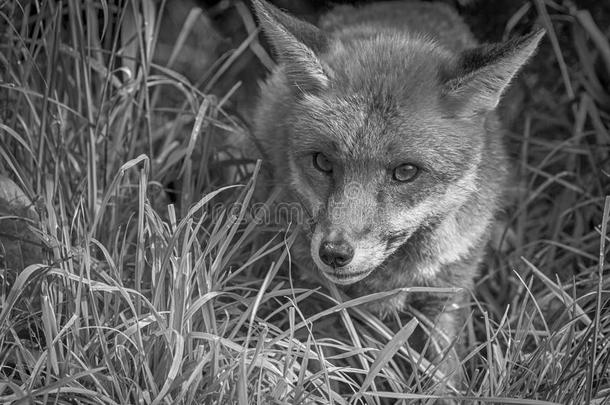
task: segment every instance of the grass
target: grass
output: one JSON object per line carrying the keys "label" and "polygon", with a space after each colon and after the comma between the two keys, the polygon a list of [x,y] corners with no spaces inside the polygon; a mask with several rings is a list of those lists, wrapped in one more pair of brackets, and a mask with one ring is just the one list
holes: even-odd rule
{"label": "grass", "polygon": [[[194,9],[163,64],[155,58],[168,2],[126,1],[119,2],[23,1],[0,4],[0,239],[0,403],[185,404],[218,403],[387,403],[432,402],[444,377],[406,342],[421,320],[383,322],[357,305],[378,295],[342,302],[330,285],[314,288],[299,285],[288,250],[297,234],[260,225],[250,207],[258,167],[236,155],[230,140],[247,132],[233,99],[241,94],[235,70],[257,58],[268,64],[244,4],[218,6],[214,12],[221,14],[236,10],[248,32],[236,51],[209,62],[201,80],[191,81],[174,69],[201,17]],[[471,350],[464,360],[468,386],[458,395],[473,402],[535,404],[610,404],[610,280],[605,256],[608,250],[609,185],[610,67],[610,34],[596,18],[610,19],[610,9],[587,10],[567,1],[523,0],[507,26],[516,30],[537,20],[549,33],[537,58],[523,73],[524,106],[508,139],[522,183],[507,214],[504,247],[492,251],[473,300],[473,312],[464,330]]]}

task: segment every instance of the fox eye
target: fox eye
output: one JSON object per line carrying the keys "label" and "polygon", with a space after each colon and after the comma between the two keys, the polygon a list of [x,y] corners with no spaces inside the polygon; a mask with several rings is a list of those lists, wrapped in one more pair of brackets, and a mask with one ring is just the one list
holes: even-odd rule
{"label": "fox eye", "polygon": [[402,164],[393,169],[393,179],[400,182],[409,182],[414,180],[418,175],[420,170],[417,166],[410,164]]}
{"label": "fox eye", "polygon": [[332,164],[330,160],[322,153],[318,152],[313,155],[313,164],[316,169],[320,171],[325,173],[329,173],[332,172]]}

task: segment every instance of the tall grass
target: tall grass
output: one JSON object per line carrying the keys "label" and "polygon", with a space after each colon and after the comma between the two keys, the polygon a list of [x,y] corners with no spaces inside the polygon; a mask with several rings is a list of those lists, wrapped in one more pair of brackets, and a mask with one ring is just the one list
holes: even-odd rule
{"label": "tall grass", "polygon": [[[171,68],[197,24],[198,10],[190,12],[165,66],[156,63],[155,54],[169,1],[6,1],[1,7],[0,98],[0,239],[2,243],[0,301],[0,401],[4,403],[186,404],[217,403],[430,403],[443,389],[447,377],[408,344],[409,337],[426,319],[382,321],[357,305],[398,291],[343,301],[333,287],[298,283],[299,267],[291,262],[288,249],[298,235],[294,231],[264,227],[250,208],[259,167],[236,155],[231,140],[248,132],[229,104],[238,87],[230,70],[248,51],[267,61],[242,3],[235,4],[250,32],[234,53],[221,57],[195,84]],[[524,183],[507,221],[508,249],[492,252],[475,295],[472,314],[464,328],[470,350],[463,361],[468,387],[449,387],[465,401],[497,403],[610,403],[610,284],[606,259],[610,210],[608,169],[610,54],[608,36],[589,13],[568,2],[525,1],[510,26],[529,18],[545,26],[550,37],[523,80],[530,96],[510,139],[520,146],[515,161]],[[26,220],[19,207],[27,200],[32,203]],[[6,252],[21,254],[18,266]],[[7,197],[20,194],[18,205]]]}

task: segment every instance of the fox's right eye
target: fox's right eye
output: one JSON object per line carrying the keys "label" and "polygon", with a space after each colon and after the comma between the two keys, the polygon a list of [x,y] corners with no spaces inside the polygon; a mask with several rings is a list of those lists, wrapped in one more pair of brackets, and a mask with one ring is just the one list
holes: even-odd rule
{"label": "fox's right eye", "polygon": [[320,171],[325,173],[329,173],[332,172],[332,163],[323,153],[319,152],[318,152],[313,155],[313,164],[316,169]]}

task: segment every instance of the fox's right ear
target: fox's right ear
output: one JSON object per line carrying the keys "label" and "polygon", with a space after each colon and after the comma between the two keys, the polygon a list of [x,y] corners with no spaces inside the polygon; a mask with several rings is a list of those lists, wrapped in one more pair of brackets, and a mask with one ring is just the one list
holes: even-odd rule
{"label": "fox's right ear", "polygon": [[272,5],[263,0],[253,0],[253,5],[259,20],[260,25],[263,32],[271,44],[280,64],[284,66],[286,76],[293,86],[302,92],[314,92],[328,88],[330,69],[320,61],[316,54],[324,51],[328,45],[328,39],[322,31],[313,25],[295,18],[284,13]]}

